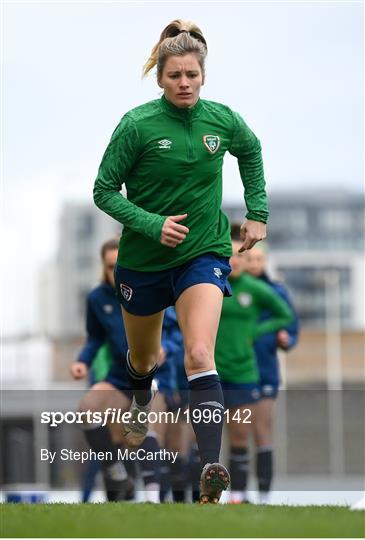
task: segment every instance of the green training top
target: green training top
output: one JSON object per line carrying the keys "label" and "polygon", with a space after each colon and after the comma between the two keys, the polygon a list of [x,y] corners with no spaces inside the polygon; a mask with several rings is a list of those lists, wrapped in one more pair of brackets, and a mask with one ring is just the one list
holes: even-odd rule
{"label": "green training top", "polygon": [[[230,226],[228,219],[221,210],[223,157],[226,151],[237,157],[241,176],[244,186],[248,219],[266,222],[268,212],[260,142],[238,114],[221,104],[199,99],[193,108],[186,109],[178,108],[163,97],[158,100],[151,101],[128,112],[118,125],[104,154],[94,186],[94,201],[99,208],[124,225],[124,229],[119,248],[118,263],[126,268],[143,271],[157,271],[177,266],[203,253],[212,252],[222,256],[231,256]],[[186,239],[174,249],[160,244],[161,230],[167,216],[189,214],[182,224],[190,229]],[[127,190],[127,199],[120,192],[123,182]]]}
{"label": "green training top", "polygon": [[99,348],[95,357],[92,361],[91,365],[91,369],[96,383],[97,382],[103,381],[106,377],[109,371],[113,361],[111,350],[109,345],[110,344],[106,343]]}
{"label": "green training top", "polygon": [[[249,274],[245,273],[237,278],[229,278],[232,289],[232,297],[224,298],[222,312],[216,341],[215,356],[216,366],[221,380],[236,383],[252,383],[259,381],[259,376],[253,344],[254,340],[264,334],[280,330],[292,322],[293,315],[292,311],[287,304],[270,286]],[[270,319],[258,322],[262,311],[269,311],[272,315]]]}

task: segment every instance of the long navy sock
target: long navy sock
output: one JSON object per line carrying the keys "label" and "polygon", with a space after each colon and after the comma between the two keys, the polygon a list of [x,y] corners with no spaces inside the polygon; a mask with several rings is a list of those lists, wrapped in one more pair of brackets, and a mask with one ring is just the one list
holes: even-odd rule
{"label": "long navy sock", "polygon": [[131,501],[134,500],[135,492],[135,482],[137,474],[137,471],[136,462],[128,458],[124,460],[124,464],[128,475],[128,483],[125,500]]}
{"label": "long navy sock", "polygon": [[131,363],[130,354],[128,350],[127,356],[127,360],[126,365],[127,369],[127,373],[134,395],[137,404],[143,406],[147,404],[151,399],[151,387],[152,381],[156,373],[158,367],[157,364],[146,374],[142,374],[137,372],[134,368]]}
{"label": "long navy sock", "polygon": [[186,481],[187,471],[186,462],[183,457],[177,456],[175,462],[170,464],[171,476],[171,482],[173,501],[176,502],[185,502],[185,495]]}
{"label": "long navy sock", "polygon": [[163,462],[160,468],[160,502],[165,502],[166,499],[171,486],[170,479],[170,468],[168,464]]}
{"label": "long navy sock", "polygon": [[136,465],[135,461],[131,460],[132,459],[127,458],[124,462],[125,467],[129,477],[135,480],[135,479],[137,475]]}
{"label": "long navy sock", "polygon": [[145,450],[147,458],[147,452],[151,452],[155,454],[156,458],[151,460],[145,459],[140,461],[139,464],[141,471],[141,473],[145,487],[146,487],[150,484],[160,484],[160,473],[161,461],[159,457],[155,453],[160,450],[158,442],[156,436],[148,434],[140,447],[141,449]]}
{"label": "long navy sock", "polygon": [[249,463],[249,456],[247,448],[239,448],[231,447],[230,452],[230,456],[229,467],[231,479],[231,491],[245,491],[247,488],[248,475]]}
{"label": "long navy sock", "polygon": [[[193,375],[188,377],[189,387],[189,405],[190,419],[195,433],[200,455],[202,466],[208,463],[215,463],[219,461],[224,414],[223,395],[217,371],[213,370]],[[204,414],[209,416],[210,420],[205,418]],[[203,411],[210,411],[207,413],[203,413]]]}
{"label": "long navy sock", "polygon": [[256,471],[258,482],[258,486],[259,492],[266,493],[270,491],[272,481],[273,473],[273,451],[271,447],[261,447],[257,448],[256,461]]}
{"label": "long navy sock", "polygon": [[86,439],[90,446],[93,451],[98,452],[102,452],[106,453],[105,460],[100,461],[102,468],[106,468],[111,465],[118,461],[118,446],[114,444],[111,437],[110,432],[107,426],[98,426],[94,427],[84,426],[84,432]]}
{"label": "long navy sock", "polygon": [[113,443],[109,430],[107,426],[99,426],[88,429],[89,426],[85,426],[84,433],[87,440],[92,450],[96,452],[109,452],[106,455],[106,459],[100,462],[102,467],[105,486],[108,500],[111,501],[121,500],[125,497],[127,474],[124,464],[120,461],[118,461],[118,446]]}

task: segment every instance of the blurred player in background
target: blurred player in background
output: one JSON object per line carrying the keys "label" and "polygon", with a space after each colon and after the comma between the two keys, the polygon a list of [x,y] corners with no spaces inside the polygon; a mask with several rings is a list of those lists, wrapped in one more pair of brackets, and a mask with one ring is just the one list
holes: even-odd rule
{"label": "blurred player in background", "polygon": [[[245,260],[246,254],[240,253],[240,241],[232,240],[233,253],[230,262],[232,269],[229,279],[232,289],[232,297],[224,299],[221,318],[218,330],[216,345],[216,362],[222,385],[226,409],[229,409],[229,416],[226,418],[230,444],[230,464],[231,484],[230,501],[234,503],[247,502],[247,484],[248,462],[247,442],[249,434],[256,421],[256,408],[260,398],[260,382],[253,342],[259,337],[286,327],[293,320],[293,314],[289,307],[270,286],[245,272]],[[267,312],[268,316],[264,320],[260,320],[262,312]]]}
{"label": "blurred player in background", "polygon": [[[273,426],[274,406],[278,393],[280,377],[278,350],[287,351],[297,344],[299,329],[298,319],[288,292],[284,285],[270,278],[267,272],[267,260],[265,243],[260,243],[245,254],[246,260],[246,269],[250,274],[269,286],[275,293],[281,297],[292,310],[294,317],[290,325],[285,325],[277,331],[266,334],[258,338],[254,343],[259,372],[261,397],[255,408],[255,420],[252,425],[256,451],[256,471],[258,482],[259,495],[261,503],[267,503],[273,476]],[[260,317],[260,322],[266,321],[270,315],[266,310]],[[238,227],[236,227],[234,232],[237,238]]]}
{"label": "blurred player in background", "polygon": [[177,319],[176,312],[174,307],[168,307],[165,312],[162,333],[162,351],[168,362],[173,366],[175,386],[174,392],[168,402],[168,408],[175,416],[174,421],[167,426],[165,442],[165,447],[174,452],[178,452],[177,458],[174,463],[167,463],[163,465],[162,470],[161,487],[164,493],[162,493],[161,500],[165,498],[167,492],[171,487],[172,498],[173,502],[186,502],[186,490],[189,483],[189,473],[187,461],[192,431],[191,426],[187,424],[183,413],[188,406],[188,383],[184,366],[184,350],[183,337]]}
{"label": "blurred player in background", "polygon": [[[104,243],[101,249],[101,256],[103,267],[102,283],[90,292],[87,301],[87,314],[86,321],[87,339],[77,361],[71,365],[71,374],[76,379],[85,378],[99,352],[111,356],[107,362],[103,380],[95,383],[83,398],[79,408],[83,411],[103,411],[115,408],[124,412],[129,410],[132,398],[132,392],[126,368],[126,358],[128,347],[119,303],[115,293],[114,271],[118,252],[118,240],[114,239]],[[84,434],[91,448],[96,452],[112,452],[112,460],[101,462],[108,500],[124,500],[128,489],[128,476],[124,463],[118,460],[118,448],[124,444],[121,424],[111,423],[107,426],[92,424],[84,424]],[[150,502],[159,502],[160,476],[160,462],[155,460],[139,462],[145,487],[145,499]],[[157,383],[161,391],[157,394],[153,411],[163,411],[166,407],[163,393],[173,392],[173,371],[167,362],[163,362],[161,367],[155,374]],[[151,425],[147,435],[140,447],[149,452],[157,452],[159,448],[157,435]]]}
{"label": "blurred player in background", "polygon": [[[91,365],[88,373],[89,383],[90,387],[91,387],[98,382],[104,380],[110,368],[112,359],[108,344],[105,344],[100,347]],[[91,460],[87,465],[83,478],[82,485],[82,502],[84,503],[89,502],[95,483],[96,478],[101,468],[100,462],[97,460]]]}
{"label": "blurred player in background", "polygon": [[[131,410],[133,422],[125,426],[126,439],[131,447],[140,445],[146,432],[138,421],[140,411],[147,412],[151,409],[153,396],[151,388],[159,357],[164,308],[175,305],[180,328],[184,336],[185,364],[189,386],[189,406],[192,411],[201,411],[209,401],[212,409],[223,410],[223,395],[214,360],[214,345],[224,296],[231,295],[227,280],[231,250],[229,222],[221,210],[223,157],[227,151],[236,157],[245,191],[245,200],[248,211],[241,229],[242,250],[248,249],[266,236],[267,202],[260,142],[238,114],[222,104],[200,99],[200,91],[205,79],[206,40],[202,32],[194,23],[176,20],[165,27],[144,68],[145,75],[157,65],[157,82],[163,93],[161,98],[144,104],[128,112],[118,125],[104,154],[94,186],[94,201],[99,208],[125,226],[119,249],[116,282],[129,344],[128,371],[134,394]],[[223,417],[221,423],[197,421],[193,423],[203,467],[200,486],[200,503],[218,503],[222,492],[229,484],[229,473],[219,462]],[[127,190],[127,198],[120,193],[123,183]]]}

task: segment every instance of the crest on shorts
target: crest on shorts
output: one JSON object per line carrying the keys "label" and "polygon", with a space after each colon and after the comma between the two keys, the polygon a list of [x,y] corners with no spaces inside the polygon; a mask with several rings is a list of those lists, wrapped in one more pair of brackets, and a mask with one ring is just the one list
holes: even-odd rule
{"label": "crest on shorts", "polygon": [[120,290],[122,295],[126,301],[130,301],[132,296],[133,292],[132,288],[124,284],[120,284]]}
{"label": "crest on shorts", "polygon": [[222,276],[222,272],[220,268],[215,267],[213,270],[214,270],[214,273],[217,278],[220,278]]}
{"label": "crest on shorts", "polygon": [[220,145],[220,140],[219,136],[213,135],[204,135],[203,138],[203,142],[206,147],[209,151],[209,152],[213,154],[219,149]]}

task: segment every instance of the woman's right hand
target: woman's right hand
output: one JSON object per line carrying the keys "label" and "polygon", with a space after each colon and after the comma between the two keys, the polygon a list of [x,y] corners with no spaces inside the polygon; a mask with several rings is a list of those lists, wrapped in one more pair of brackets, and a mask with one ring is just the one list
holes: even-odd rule
{"label": "woman's right hand", "polygon": [[185,226],[180,224],[179,222],[185,220],[188,214],[182,214],[184,215],[170,216],[165,220],[162,228],[160,241],[162,245],[174,248],[183,242],[190,230]]}
{"label": "woman's right hand", "polygon": [[85,363],[76,361],[70,367],[70,372],[73,378],[77,380],[82,379],[86,377],[88,372],[88,368]]}

